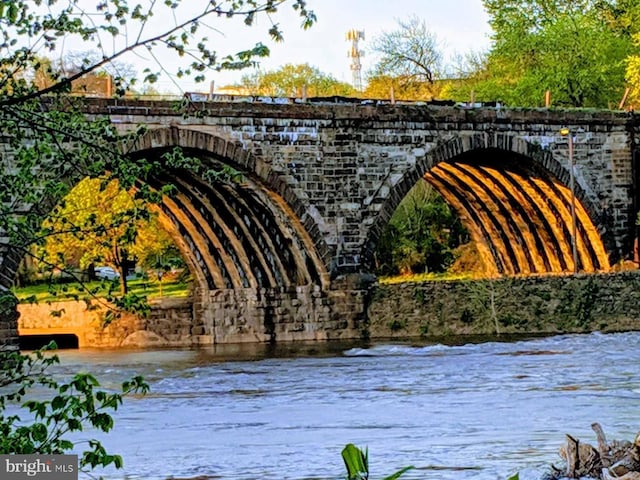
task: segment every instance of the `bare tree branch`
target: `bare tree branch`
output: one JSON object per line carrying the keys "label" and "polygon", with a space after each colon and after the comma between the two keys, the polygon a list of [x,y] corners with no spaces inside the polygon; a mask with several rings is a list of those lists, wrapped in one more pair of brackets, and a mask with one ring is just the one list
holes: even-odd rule
{"label": "bare tree branch", "polygon": [[398,21],[398,29],[390,32],[385,32],[373,41],[373,50],[381,54],[381,58],[374,68],[373,74],[416,79],[417,80],[432,83],[440,74],[442,59],[441,48],[435,35],[428,28],[424,20],[414,16],[406,21]]}

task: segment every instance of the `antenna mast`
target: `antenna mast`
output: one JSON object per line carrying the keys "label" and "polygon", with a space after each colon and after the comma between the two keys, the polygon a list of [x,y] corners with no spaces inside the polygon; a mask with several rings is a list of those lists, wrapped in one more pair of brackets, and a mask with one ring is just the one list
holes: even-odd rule
{"label": "antenna mast", "polygon": [[364,56],[364,51],[359,50],[359,42],[360,40],[364,41],[365,37],[363,30],[351,29],[346,34],[346,40],[351,42],[351,47],[347,54],[347,57],[353,59],[350,67],[352,71],[352,86],[358,91],[362,91],[362,80],[361,71],[362,67],[360,59]]}

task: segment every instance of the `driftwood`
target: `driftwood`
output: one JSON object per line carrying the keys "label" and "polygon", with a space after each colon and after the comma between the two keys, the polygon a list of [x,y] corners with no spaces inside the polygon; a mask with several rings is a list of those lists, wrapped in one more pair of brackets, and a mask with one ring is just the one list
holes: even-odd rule
{"label": "driftwood", "polygon": [[602,428],[599,423],[595,422],[590,425],[595,432],[597,436],[598,450],[601,460],[603,467],[608,467],[610,464],[609,451],[609,447],[606,440],[606,437]]}
{"label": "driftwood", "polygon": [[553,471],[551,478],[555,479],[564,478],[592,478],[602,480],[640,480],[640,432],[636,437],[633,443],[626,441],[617,441],[607,442],[603,429],[598,423],[593,423],[592,428],[596,434],[597,440],[597,448],[587,443],[583,443],[570,435],[566,435],[566,443],[560,449],[559,453],[565,462],[566,466],[564,470],[552,466]]}
{"label": "driftwood", "polygon": [[602,465],[601,457],[599,453],[593,446],[581,442],[570,435],[566,435],[566,444],[560,448],[560,456],[566,461],[566,469],[564,476],[568,478],[581,478],[601,469]]}

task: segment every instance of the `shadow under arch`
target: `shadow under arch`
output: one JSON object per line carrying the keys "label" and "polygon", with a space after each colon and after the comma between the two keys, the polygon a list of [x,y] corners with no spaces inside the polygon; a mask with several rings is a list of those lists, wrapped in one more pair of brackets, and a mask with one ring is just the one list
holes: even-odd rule
{"label": "shadow under arch", "polygon": [[150,130],[127,149],[127,154],[134,158],[145,157],[156,161],[175,147],[180,147],[185,156],[197,157],[206,168],[219,170],[226,164],[242,172],[243,178],[239,183],[221,182],[207,182],[199,174],[183,169],[161,168],[146,180],[151,187],[158,189],[169,183],[175,186],[176,194],[164,197],[158,208],[161,222],[172,236],[186,261],[198,286],[204,290],[257,288],[288,289],[304,285],[318,285],[328,290],[329,280],[325,262],[319,251],[328,252],[317,226],[291,188],[277,174],[254,157],[238,142],[198,130],[171,127]]}
{"label": "shadow under arch", "polygon": [[[372,255],[382,231],[401,200],[419,179],[428,180],[458,213],[476,243],[484,261],[487,273],[492,276],[545,274],[573,272],[572,235],[573,224],[571,214],[572,193],[568,187],[570,173],[548,150],[508,135],[498,134],[492,137],[481,135],[470,137],[457,137],[436,147],[398,182],[384,203],[370,233],[363,255],[368,265],[372,265]],[[604,225],[606,221],[581,186],[576,182],[574,191],[576,211],[576,239],[578,270],[585,272],[606,271],[610,269],[610,255],[614,257],[613,240]]]}

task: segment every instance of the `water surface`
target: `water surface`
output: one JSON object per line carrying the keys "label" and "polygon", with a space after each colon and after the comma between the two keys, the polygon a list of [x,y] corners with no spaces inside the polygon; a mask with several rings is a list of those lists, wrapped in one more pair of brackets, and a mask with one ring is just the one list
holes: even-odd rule
{"label": "water surface", "polygon": [[640,428],[640,333],[596,334],[457,345],[374,344],[367,348],[340,344],[260,347],[248,351],[239,347],[197,350],[121,351],[62,351],[62,374],[89,369],[109,388],[134,374],[143,374],[152,387],[149,396],[128,399],[116,415],[116,429],[102,438],[107,448],[124,455],[125,470],[103,472],[108,479],[212,476],[227,479],[343,479],[341,448],[348,442],[369,447],[372,478],[379,478],[411,463],[417,468],[403,479],[502,479],[519,470],[523,479],[539,479],[552,463],[561,464],[557,452],[566,432],[595,444],[591,422],[600,421],[609,438],[632,439]]}

